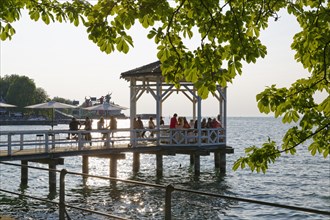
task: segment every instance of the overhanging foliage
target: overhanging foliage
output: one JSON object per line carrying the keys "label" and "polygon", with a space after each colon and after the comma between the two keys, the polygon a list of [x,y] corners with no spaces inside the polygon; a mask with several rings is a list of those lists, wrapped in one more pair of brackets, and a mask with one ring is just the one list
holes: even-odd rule
{"label": "overhanging foliage", "polygon": [[[273,162],[284,152],[294,154],[297,145],[309,139],[313,140],[308,148],[313,155],[318,152],[327,158],[330,147],[330,100],[329,96],[330,68],[330,3],[325,0],[230,0],[226,1],[212,0],[205,1],[199,0],[178,0],[174,1],[160,0],[99,0],[93,4],[87,1],[77,0],[67,2],[46,0],[2,0],[0,7],[0,40],[10,39],[15,33],[13,23],[20,19],[21,11],[25,9],[29,11],[30,18],[36,21],[41,20],[47,24],[53,21],[64,22],[71,22],[76,26],[81,24],[85,26],[90,40],[99,46],[101,51],[110,53],[116,50],[127,53],[134,44],[133,39],[127,32],[136,22],[141,23],[143,27],[149,30],[148,38],[152,39],[158,46],[158,57],[162,63],[162,71],[167,81],[174,83],[178,87],[181,79],[193,82],[198,90],[198,94],[203,98],[214,92],[216,83],[225,86],[237,75],[242,74],[242,62],[255,63],[257,59],[265,57],[267,53],[266,47],[261,42],[259,38],[260,31],[267,28],[269,19],[278,20],[278,11],[283,10],[296,17],[301,27],[301,31],[295,34],[291,47],[295,52],[295,59],[307,69],[310,74],[309,78],[299,79],[288,88],[277,88],[274,84],[256,96],[260,112],[267,114],[273,112],[276,117],[283,117],[283,123],[298,122],[297,126],[289,129],[283,139],[281,150],[277,150],[276,143],[270,140],[260,147],[252,147],[247,149],[247,156],[241,158],[235,163],[234,168],[249,166],[253,170],[265,172],[269,163]],[[193,27],[198,30],[198,38],[201,44],[191,51],[184,43],[184,39],[194,39]],[[318,103],[314,99],[314,95],[319,92],[325,94],[325,98]]]}

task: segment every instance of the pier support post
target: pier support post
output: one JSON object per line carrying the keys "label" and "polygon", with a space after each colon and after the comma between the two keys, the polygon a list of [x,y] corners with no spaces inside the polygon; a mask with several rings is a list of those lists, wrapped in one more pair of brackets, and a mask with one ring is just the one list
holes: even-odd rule
{"label": "pier support post", "polygon": [[56,193],[56,171],[53,170],[56,170],[56,162],[54,161],[50,161],[49,164],[49,191],[50,195],[55,195]]}
{"label": "pier support post", "polygon": [[109,168],[110,172],[110,177],[117,178],[117,159],[118,158],[112,157],[110,159],[110,170]]}
{"label": "pier support post", "polygon": [[140,165],[140,154],[138,153],[133,153],[133,172],[135,175],[138,171],[139,173]]}
{"label": "pier support post", "polygon": [[225,174],[226,172],[226,153],[224,152],[222,153],[220,153],[220,158],[219,156],[220,162],[220,173]]}
{"label": "pier support post", "polygon": [[200,174],[200,155],[196,154],[194,156],[194,166],[195,176],[199,176]]}
{"label": "pier support post", "polygon": [[[89,157],[84,155],[82,157],[82,173],[87,174],[89,174]],[[86,184],[87,178],[87,176],[83,176],[83,183]]]}
{"label": "pier support post", "polygon": [[89,172],[89,157],[87,156],[82,156],[82,162],[83,164],[82,169],[82,173],[88,174]]}
{"label": "pier support post", "polygon": [[157,177],[162,177],[163,175],[163,155],[159,154],[156,154],[156,171]]}
{"label": "pier support post", "polygon": [[[22,160],[21,163],[23,165],[28,165],[28,162],[31,162],[44,164],[48,164],[49,172],[48,170],[49,176],[49,193],[48,198],[50,199],[54,199],[56,194],[56,166],[59,165],[63,165],[64,163],[64,159],[62,158],[57,158],[53,159],[37,159],[26,161],[28,160]],[[26,184],[27,186],[28,178],[28,167],[26,166],[22,166],[21,169],[21,181],[22,185]]]}
{"label": "pier support post", "polygon": [[214,164],[216,169],[219,169],[220,167],[220,153],[218,152],[214,152]]}
{"label": "pier support post", "polygon": [[27,164],[28,166],[28,161],[26,160],[22,160],[21,163],[21,165],[23,165],[21,168],[21,186],[27,186],[28,182],[28,169]]}
{"label": "pier support post", "polygon": [[190,154],[190,165],[191,167],[194,166],[194,162],[195,164],[194,159],[194,154]]}

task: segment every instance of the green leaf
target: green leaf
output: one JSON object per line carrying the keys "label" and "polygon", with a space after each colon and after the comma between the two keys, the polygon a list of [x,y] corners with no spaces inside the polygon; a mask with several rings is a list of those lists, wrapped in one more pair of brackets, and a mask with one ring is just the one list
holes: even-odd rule
{"label": "green leaf", "polygon": [[238,159],[234,164],[232,168],[235,172],[238,168],[239,168],[241,163],[241,159]]}
{"label": "green leaf", "polygon": [[50,19],[48,14],[46,13],[42,13],[42,17],[41,15],[43,22],[44,20],[44,23],[48,25],[50,23]]}
{"label": "green leaf", "polygon": [[311,153],[314,157],[319,147],[318,143],[317,142],[313,142],[308,148],[308,149]]}
{"label": "green leaf", "polygon": [[79,25],[79,19],[77,18],[75,19],[74,20],[74,25],[77,26]]}
{"label": "green leaf", "polygon": [[330,117],[330,96],[328,96],[318,107],[318,111],[323,111],[325,115],[325,116]]}
{"label": "green leaf", "polygon": [[197,82],[198,78],[197,69],[195,68],[191,69],[189,69],[185,71],[186,79],[186,80],[194,83]]}
{"label": "green leaf", "polygon": [[198,94],[202,99],[206,99],[208,96],[208,90],[206,86],[205,88],[204,84],[202,87],[198,89]]}

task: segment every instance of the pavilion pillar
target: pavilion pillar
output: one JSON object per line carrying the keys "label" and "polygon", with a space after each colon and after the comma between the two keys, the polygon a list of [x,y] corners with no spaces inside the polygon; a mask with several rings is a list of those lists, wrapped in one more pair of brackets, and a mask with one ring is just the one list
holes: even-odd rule
{"label": "pavilion pillar", "polygon": [[202,105],[201,101],[201,97],[198,96],[197,99],[198,114],[197,119],[198,120],[197,124],[198,136],[197,138],[198,146],[201,146],[202,141],[201,138],[202,134],[201,130],[201,126],[202,110],[201,105]]}
{"label": "pavilion pillar", "polygon": [[225,140],[225,144],[226,144],[227,136],[227,91],[226,87],[223,89],[224,91],[223,97],[224,95],[223,106],[224,111],[223,118],[223,123],[222,125],[224,129]]}
{"label": "pavilion pillar", "polygon": [[163,155],[159,154],[156,154],[156,169],[157,177],[162,177],[163,175]]}
{"label": "pavilion pillar", "polygon": [[196,92],[194,87],[193,92],[194,90],[192,105],[193,103],[193,116],[192,114],[193,118],[194,122],[196,119]]}
{"label": "pavilion pillar", "polygon": [[134,130],[133,132],[134,124],[134,117],[136,117],[136,106],[137,102],[136,95],[136,81],[133,77],[130,81],[130,142],[131,146],[134,146],[135,144],[135,140],[136,136]]}
{"label": "pavilion pillar", "polygon": [[21,163],[22,167],[21,165],[21,186],[27,186],[28,182],[28,161],[26,160],[22,160]]}
{"label": "pavilion pillar", "polygon": [[133,172],[135,175],[138,171],[139,173],[140,165],[140,154],[138,153],[133,153]]}
{"label": "pavilion pillar", "polygon": [[162,115],[162,98],[161,89],[162,83],[160,77],[157,78],[156,93],[156,114],[158,117],[157,116],[156,121],[157,129],[158,131],[156,132],[157,144],[158,146],[160,143],[159,137],[160,135],[160,118]]}

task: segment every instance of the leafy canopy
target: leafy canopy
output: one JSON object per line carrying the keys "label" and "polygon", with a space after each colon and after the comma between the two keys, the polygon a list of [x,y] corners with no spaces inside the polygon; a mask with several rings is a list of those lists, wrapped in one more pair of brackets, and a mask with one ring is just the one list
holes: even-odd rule
{"label": "leafy canopy", "polygon": [[[288,130],[284,137],[281,148],[277,147],[275,142],[269,140],[260,147],[254,146],[246,149],[247,156],[241,158],[235,163],[234,168],[249,166],[253,170],[265,172],[269,163],[273,163],[283,152],[294,154],[296,146],[310,139],[312,140],[308,148],[312,155],[322,153],[324,157],[328,157],[330,146],[330,137],[329,130],[330,118],[329,77],[330,49],[330,3],[326,0],[228,0],[224,1],[214,0],[111,0],[85,1],[81,0],[67,1],[45,0],[2,0],[0,6],[0,40],[11,39],[15,32],[13,23],[21,18],[21,10],[28,10],[31,19],[37,21],[41,19],[45,24],[56,21],[73,23],[76,27],[80,24],[85,26],[90,40],[99,46],[100,50],[109,53],[116,51],[127,53],[133,45],[133,38],[126,32],[137,22],[149,30],[148,38],[152,39],[158,46],[158,57],[162,64],[162,71],[167,81],[179,86],[180,79],[193,82],[198,90],[198,94],[203,98],[207,98],[208,94],[214,92],[216,83],[225,86],[237,75],[242,73],[242,62],[255,63],[258,58],[263,58],[267,53],[266,47],[261,43],[259,36],[260,31],[267,28],[269,19],[279,20],[277,13],[281,10],[285,10],[296,18],[301,27],[301,31],[295,34],[291,47],[295,52],[295,60],[301,63],[310,73],[310,77],[297,80],[288,88],[277,88],[274,84],[256,96],[260,112],[267,114],[273,112],[276,117],[283,117],[283,123],[297,122],[297,125]],[[184,42],[193,38],[200,39],[200,44],[196,49],[190,50]],[[318,103],[314,99],[315,93],[325,93],[325,98]],[[197,29],[197,33],[193,32],[193,28]]]}

